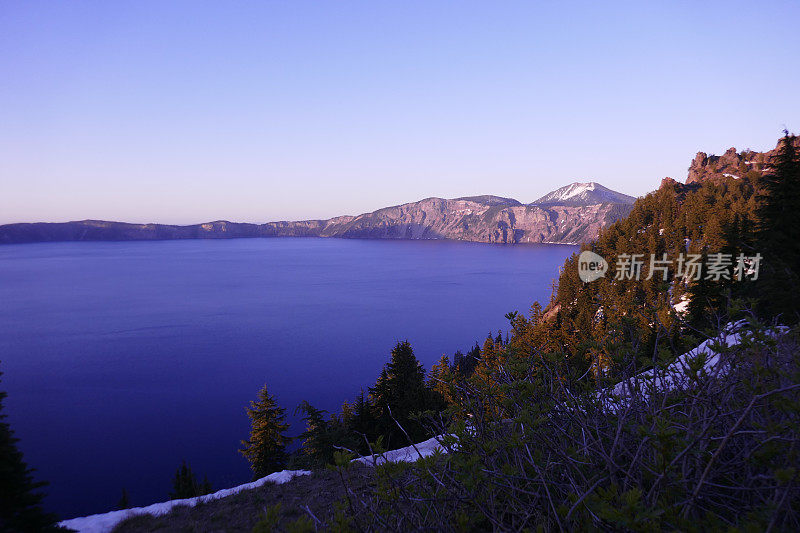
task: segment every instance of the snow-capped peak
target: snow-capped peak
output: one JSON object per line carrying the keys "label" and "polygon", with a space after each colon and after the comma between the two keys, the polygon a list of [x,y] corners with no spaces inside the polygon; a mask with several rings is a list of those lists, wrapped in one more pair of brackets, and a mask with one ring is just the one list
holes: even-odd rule
{"label": "snow-capped peak", "polygon": [[560,188],[546,195],[532,203],[532,205],[591,205],[603,203],[632,204],[636,198],[609,189],[596,182],[576,182]]}
{"label": "snow-capped peak", "polygon": [[589,191],[594,191],[597,185],[595,182],[581,183],[577,182],[567,186],[565,193],[561,194],[560,199],[566,199],[574,197]]}

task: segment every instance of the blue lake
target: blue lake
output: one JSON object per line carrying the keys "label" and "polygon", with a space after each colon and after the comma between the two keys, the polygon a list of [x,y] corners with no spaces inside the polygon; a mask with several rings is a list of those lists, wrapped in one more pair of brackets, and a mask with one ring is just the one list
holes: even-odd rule
{"label": "blue lake", "polygon": [[534,300],[546,304],[560,265],[578,247],[550,245],[495,245],[441,241],[393,241],[287,238],[142,242],[54,243],[0,246],[0,389],[9,392],[4,408],[28,464],[37,470],[37,477],[48,481],[46,506],[63,518],[111,510],[126,487],[135,506],[166,500],[175,470],[185,458],[199,476],[207,475],[216,490],[252,480],[247,462],[236,452],[250,427],[244,409],[265,383],[288,413],[294,436],[303,430],[293,410],[303,400],[332,412],[374,382],[396,341],[408,339],[427,370],[441,355],[463,350],[508,324],[503,315],[512,310],[527,312]]}

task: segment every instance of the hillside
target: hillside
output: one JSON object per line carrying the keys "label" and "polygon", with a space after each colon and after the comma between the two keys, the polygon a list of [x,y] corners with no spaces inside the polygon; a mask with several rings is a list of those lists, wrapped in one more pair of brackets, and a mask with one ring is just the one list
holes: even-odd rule
{"label": "hillside", "polygon": [[[581,243],[595,238],[601,229],[629,214],[633,198],[613,191],[592,182],[592,189],[558,200],[562,188],[546,196],[551,199],[545,203],[524,205],[517,200],[489,195],[451,199],[433,198],[386,208],[356,216],[341,216],[326,220],[285,221],[254,224],[217,221],[193,225],[136,224],[91,220],[57,223],[27,223],[0,225],[0,243],[68,241],[207,239],[247,237],[329,237],[385,239],[445,239],[492,243]],[[586,184],[571,184],[572,188]]]}
{"label": "hillside", "polygon": [[[60,525],[81,533],[135,532],[189,529],[191,524],[224,525],[226,531],[251,531],[258,522],[266,516],[264,510],[270,507],[274,509],[271,525],[275,530],[288,530],[308,516],[314,516],[323,530],[336,529],[336,516],[333,510],[338,503],[342,507],[347,490],[353,496],[364,499],[376,491],[377,479],[386,474],[374,474],[370,467],[387,463],[413,463],[437,453],[460,454],[458,447],[450,444],[440,436],[376,456],[356,458],[348,469],[320,469],[314,472],[285,470],[271,474],[256,481],[203,496],[159,503],[62,521]],[[733,350],[739,354],[737,359],[742,360],[742,346],[753,341],[756,335],[742,321],[727,326],[715,336],[675,358],[674,362],[662,369],[645,371],[596,392],[605,413],[617,414],[623,406],[651,404],[650,398],[661,398],[664,393],[680,393],[697,389],[691,377],[693,364],[700,360],[708,379],[706,387],[715,380],[726,380],[726,376],[735,369],[730,357],[723,356]],[[781,343],[791,342],[785,336],[786,328],[778,327],[761,333]],[[350,515],[349,520],[364,520],[364,516]],[[564,403],[561,407],[573,408],[571,403]]]}

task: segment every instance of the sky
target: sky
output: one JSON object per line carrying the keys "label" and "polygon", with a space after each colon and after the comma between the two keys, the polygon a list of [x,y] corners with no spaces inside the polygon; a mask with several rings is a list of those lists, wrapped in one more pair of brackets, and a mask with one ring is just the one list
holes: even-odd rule
{"label": "sky", "polygon": [[784,128],[800,133],[800,2],[638,2],[300,1],[4,1],[0,2],[0,223],[94,219],[186,224],[219,219],[247,222],[320,218],[360,213],[424,198],[493,194],[528,202],[573,181],[594,181],[636,197],[656,189],[664,176],[685,180],[690,159],[699,151],[720,154],[728,148],[771,150]]}

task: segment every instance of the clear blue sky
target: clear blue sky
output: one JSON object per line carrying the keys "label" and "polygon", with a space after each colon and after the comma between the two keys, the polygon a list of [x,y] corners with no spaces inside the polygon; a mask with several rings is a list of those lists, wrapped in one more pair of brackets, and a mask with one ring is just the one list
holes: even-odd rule
{"label": "clear blue sky", "polygon": [[698,150],[719,154],[729,147],[772,149],[784,126],[800,131],[800,2],[640,2],[620,3],[415,1],[314,2],[4,1],[0,5],[0,222],[59,221],[92,218],[145,222],[188,223],[219,219],[257,222],[354,214],[426,197],[498,194],[528,202],[568,182],[593,180],[636,196],[655,189],[664,175],[684,180],[689,162]]}

